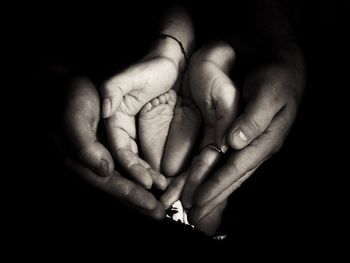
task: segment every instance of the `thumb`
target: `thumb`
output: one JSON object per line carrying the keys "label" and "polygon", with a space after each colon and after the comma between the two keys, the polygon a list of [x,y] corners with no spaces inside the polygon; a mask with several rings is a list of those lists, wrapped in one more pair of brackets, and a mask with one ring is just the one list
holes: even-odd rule
{"label": "thumb", "polygon": [[238,118],[234,123],[232,128],[227,138],[229,143],[234,149],[238,150],[243,148],[264,132],[269,125],[276,114],[279,110],[280,106],[273,104],[275,103],[270,103],[269,98],[262,96],[254,96],[256,97],[251,97],[249,102],[244,111]]}
{"label": "thumb", "polygon": [[71,87],[67,96],[67,106],[64,113],[63,123],[65,140],[66,140],[73,151],[74,157],[83,164],[91,169],[100,175],[105,176],[110,175],[114,168],[114,163],[111,155],[107,149],[97,140],[97,128],[99,120],[99,96],[97,90],[90,80],[82,78],[78,78],[71,82]]}

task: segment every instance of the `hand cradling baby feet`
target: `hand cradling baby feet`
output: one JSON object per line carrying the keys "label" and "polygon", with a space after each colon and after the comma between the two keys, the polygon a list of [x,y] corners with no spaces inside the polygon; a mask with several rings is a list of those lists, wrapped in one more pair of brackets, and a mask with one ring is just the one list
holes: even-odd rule
{"label": "hand cradling baby feet", "polygon": [[[173,89],[169,90],[145,103],[138,115],[138,136],[143,158],[156,171],[168,177],[177,177],[183,173],[187,173],[185,181],[176,189],[172,189],[175,199],[171,201],[176,206],[171,209],[175,214],[171,218],[187,223],[187,215],[182,206],[190,211],[188,220],[198,229],[209,235],[213,235],[221,222],[222,214],[226,206],[225,202],[214,207],[198,208],[195,203],[195,192],[198,186],[204,182],[227,149],[225,137],[227,131],[237,113],[238,103],[238,92],[228,75],[235,58],[235,53],[229,45],[223,42],[216,43],[204,46],[193,56],[183,82],[181,94],[177,94]],[[199,153],[189,164],[198,135],[201,136]],[[206,146],[215,145],[220,151]]]}

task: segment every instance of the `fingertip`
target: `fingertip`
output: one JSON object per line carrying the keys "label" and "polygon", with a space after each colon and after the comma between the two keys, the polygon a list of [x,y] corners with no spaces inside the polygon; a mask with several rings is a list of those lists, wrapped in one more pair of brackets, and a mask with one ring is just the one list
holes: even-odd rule
{"label": "fingertip", "polygon": [[186,209],[190,209],[192,207],[194,199],[193,201],[193,192],[188,190],[190,189],[189,188],[185,186],[185,187],[182,194],[181,198],[181,202],[184,208]]}
{"label": "fingertip", "polygon": [[159,189],[163,191],[167,188],[168,184],[167,179],[161,174],[155,171],[151,170],[149,170],[149,171],[151,175],[153,180],[153,184]]}
{"label": "fingertip", "polygon": [[134,179],[144,187],[147,189],[151,189],[153,184],[153,180],[151,175],[145,167],[144,167],[140,164],[137,164],[133,165],[129,168],[130,174]]}
{"label": "fingertip", "polygon": [[168,185],[166,178],[163,176],[162,176],[159,183],[160,190],[164,191],[164,189],[165,191]]}
{"label": "fingertip", "polygon": [[184,208],[185,209],[189,209],[191,208],[193,204],[193,200],[188,198],[181,198],[181,202]]}
{"label": "fingertip", "polygon": [[149,199],[144,205],[144,208],[148,210],[148,211],[152,211],[152,210],[156,209],[157,205],[157,200],[155,198],[151,198],[153,199]]}
{"label": "fingertip", "polygon": [[152,218],[154,218],[156,220],[162,220],[165,216],[165,208],[161,202],[157,202],[156,205],[151,214]]}
{"label": "fingertip", "polygon": [[164,205],[165,209],[171,208],[170,207],[172,204],[171,200],[169,195],[164,194],[164,195],[161,196],[160,201],[160,202]]}
{"label": "fingertip", "polygon": [[112,157],[110,153],[104,146],[104,145],[99,142],[95,142],[94,147],[95,148],[91,149],[95,155],[96,160],[99,160],[99,164],[96,171],[100,176],[107,177],[111,175],[114,170],[114,162]]}
{"label": "fingertip", "polygon": [[201,218],[199,212],[200,209],[197,207],[193,207],[195,208],[191,209],[187,216],[188,220],[190,224],[195,225],[199,222]]}

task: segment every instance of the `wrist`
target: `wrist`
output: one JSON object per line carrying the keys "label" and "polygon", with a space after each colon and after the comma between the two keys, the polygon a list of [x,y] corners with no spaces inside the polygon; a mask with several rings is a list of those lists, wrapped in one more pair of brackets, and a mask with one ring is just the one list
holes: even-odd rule
{"label": "wrist", "polygon": [[186,64],[186,60],[185,56],[186,56],[181,48],[181,45],[174,39],[170,37],[161,37],[157,38],[152,47],[150,52],[147,54],[146,58],[152,58],[161,57],[169,59],[179,71],[180,72],[185,68]]}
{"label": "wrist", "polygon": [[227,43],[223,41],[219,40],[215,40],[210,42],[206,44],[193,54],[190,60],[190,69],[197,68],[202,65],[206,67],[205,65],[211,64],[215,66],[221,70],[228,75],[235,61],[236,54],[233,48]]}

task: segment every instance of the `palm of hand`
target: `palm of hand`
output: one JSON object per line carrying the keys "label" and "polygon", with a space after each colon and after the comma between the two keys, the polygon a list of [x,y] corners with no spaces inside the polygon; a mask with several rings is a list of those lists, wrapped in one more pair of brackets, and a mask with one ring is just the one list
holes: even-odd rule
{"label": "palm of hand", "polygon": [[118,160],[122,167],[129,171],[133,177],[147,188],[151,187],[152,183],[147,175],[151,175],[154,180],[159,179],[159,174],[152,170],[149,165],[138,156],[138,147],[136,142],[137,138],[136,123],[136,116],[143,106],[152,99],[171,89],[175,82],[177,77],[177,70],[174,64],[167,58],[162,57],[140,62],[135,64],[106,82],[107,90],[122,92],[123,95],[114,113],[105,121],[108,138],[111,146],[111,150],[114,157]]}
{"label": "palm of hand", "polygon": [[123,91],[123,97],[119,106],[118,109],[121,113],[131,116],[136,116],[137,114],[144,105],[152,99],[166,92],[171,89],[175,82],[177,77],[177,69],[171,60],[161,57],[153,59],[142,61],[132,66],[123,72],[119,74],[114,78],[110,80],[112,86],[119,86]]}
{"label": "palm of hand", "polygon": [[200,109],[205,127],[205,132],[202,147],[211,143],[216,143],[217,145],[221,145],[225,134],[236,114],[238,103],[238,91],[234,87],[233,83],[224,71],[213,63],[209,61],[205,61],[200,63],[189,72],[188,83],[192,98]]}

